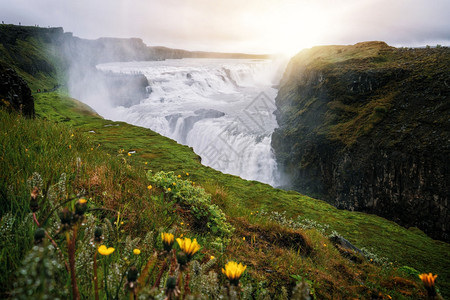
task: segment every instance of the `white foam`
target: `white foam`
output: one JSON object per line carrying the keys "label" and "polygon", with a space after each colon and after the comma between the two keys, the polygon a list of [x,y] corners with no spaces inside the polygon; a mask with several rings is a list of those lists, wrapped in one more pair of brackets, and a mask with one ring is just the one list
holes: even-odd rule
{"label": "white foam", "polygon": [[271,87],[279,81],[279,65],[268,60],[216,59],[183,59],[160,61],[98,64],[99,70],[130,74],[141,73],[147,77],[152,91],[148,98],[129,108],[122,107],[108,108],[102,111],[96,110],[105,117],[149,128],[161,134],[193,147],[194,151],[202,157],[202,163],[227,173],[237,175],[247,179],[260,181],[276,186],[278,182],[277,168],[271,146],[271,135],[277,126],[273,113],[275,109],[274,100],[277,90]]}

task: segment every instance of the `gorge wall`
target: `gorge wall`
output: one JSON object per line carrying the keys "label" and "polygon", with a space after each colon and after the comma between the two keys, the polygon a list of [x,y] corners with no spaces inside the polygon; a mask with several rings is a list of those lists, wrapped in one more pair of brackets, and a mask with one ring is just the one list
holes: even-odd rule
{"label": "gorge wall", "polygon": [[418,227],[434,238],[450,241],[450,223],[448,205],[449,192],[450,104],[450,49],[445,47],[418,49],[393,48],[382,42],[367,42],[349,46],[333,46],[315,47],[301,52],[291,60],[284,75],[276,101],[277,109],[276,113],[279,127],[272,136],[272,143],[279,166],[286,178],[286,187],[326,200],[339,208],[362,211],[379,215],[407,227]]}

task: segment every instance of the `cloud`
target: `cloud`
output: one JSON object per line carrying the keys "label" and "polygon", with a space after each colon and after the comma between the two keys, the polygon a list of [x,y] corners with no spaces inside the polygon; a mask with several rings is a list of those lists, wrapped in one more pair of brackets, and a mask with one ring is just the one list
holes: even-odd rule
{"label": "cloud", "polygon": [[148,45],[164,45],[192,50],[239,51],[265,52],[288,46],[292,48],[310,46],[317,44],[345,44],[368,40],[383,40],[396,45],[414,46],[426,43],[430,44],[437,43],[450,43],[450,19],[446,16],[450,8],[450,1],[444,0],[425,1],[421,0],[316,0],[280,1],[274,0],[222,1],[200,0],[136,0],[132,1],[118,0],[83,0],[71,1],[49,0],[32,1],[26,0],[0,0],[0,10],[6,23],[47,26],[60,26],[80,37],[93,39],[104,36],[115,37],[141,37]]}

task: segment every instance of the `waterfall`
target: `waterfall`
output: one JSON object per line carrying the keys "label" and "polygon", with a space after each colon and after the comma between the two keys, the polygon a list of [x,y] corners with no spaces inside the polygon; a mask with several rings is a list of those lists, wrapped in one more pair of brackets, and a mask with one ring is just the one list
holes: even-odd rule
{"label": "waterfall", "polygon": [[256,180],[276,186],[279,182],[277,167],[271,146],[271,136],[277,125],[273,112],[275,108],[274,101],[277,91],[273,86],[278,83],[280,76],[280,65],[269,60],[231,59],[180,59],[176,60],[114,63],[97,65],[98,70],[117,73],[133,74],[140,73],[147,77],[149,84],[148,90],[151,91],[147,99],[129,107],[120,106],[114,107],[102,104],[93,107],[102,115],[107,118],[149,128],[180,143],[192,147],[202,158],[202,163],[223,172],[239,176],[245,179]]}

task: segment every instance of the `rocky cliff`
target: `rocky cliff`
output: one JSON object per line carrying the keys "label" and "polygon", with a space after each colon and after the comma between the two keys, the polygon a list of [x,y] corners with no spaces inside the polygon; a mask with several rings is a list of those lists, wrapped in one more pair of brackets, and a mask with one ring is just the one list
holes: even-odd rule
{"label": "rocky cliff", "polygon": [[291,60],[284,75],[276,101],[279,127],[273,134],[272,143],[280,168],[286,176],[286,187],[324,199],[338,207],[372,213],[385,217],[407,227],[416,226],[434,238],[450,241],[449,199],[450,97],[450,49],[444,47],[425,49],[399,49],[391,47],[382,42],[367,42],[349,46],[335,46],[315,47],[301,52]]}
{"label": "rocky cliff", "polygon": [[31,92],[26,82],[15,72],[13,68],[1,62],[0,63],[0,106],[4,106],[8,109],[17,111],[28,117],[33,117],[35,113],[34,102]]}

